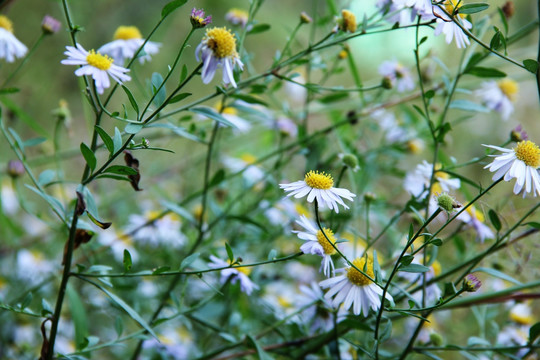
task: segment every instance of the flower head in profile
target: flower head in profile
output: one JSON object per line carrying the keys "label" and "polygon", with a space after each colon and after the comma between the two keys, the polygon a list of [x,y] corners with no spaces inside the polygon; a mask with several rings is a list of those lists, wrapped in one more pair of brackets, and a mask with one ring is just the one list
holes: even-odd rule
{"label": "flower head in profile", "polygon": [[151,59],[151,56],[157,53],[161,44],[149,41],[145,42],[142,35],[137,27],[133,26],[119,26],[113,36],[113,41],[106,44],[99,48],[97,52],[110,56],[117,64],[123,64],[125,60],[133,58],[140,47],[144,44],[143,48],[139,54],[139,61],[141,64]]}
{"label": "flower head in profile", "polygon": [[336,246],[336,238],[334,235],[333,231],[327,228],[323,228],[324,232],[317,228],[315,224],[302,215],[299,220],[296,221],[297,224],[303,227],[306,231],[292,231],[293,233],[297,233],[298,238],[306,242],[299,249],[305,254],[311,254],[320,256],[323,258],[320,269],[326,277],[330,277],[330,272],[334,270],[334,265],[331,258],[337,252],[334,246]]}
{"label": "flower head in profile", "polygon": [[236,50],[236,39],[234,34],[229,30],[224,27],[222,28],[214,27],[206,30],[206,34],[196,49],[196,58],[199,62],[201,53],[203,62],[202,73],[202,77],[203,83],[208,84],[213,78],[218,67],[223,67],[223,82],[228,85],[230,82],[233,87],[237,86],[234,79],[233,68],[236,63],[242,71],[243,65]]}
{"label": "flower head in profile", "polygon": [[392,85],[397,87],[398,92],[410,91],[414,89],[415,83],[408,68],[407,68],[402,65],[396,60],[388,60],[390,61],[385,61],[380,65],[378,70],[379,74],[389,79]]}
{"label": "flower head in profile", "polygon": [[310,171],[305,176],[304,180],[294,182],[287,184],[280,184],[280,188],[284,189],[285,192],[291,192],[286,196],[293,196],[296,198],[307,196],[307,201],[311,203],[315,198],[320,207],[326,207],[339,213],[338,203],[346,209],[350,208],[343,202],[342,198],[352,201],[356,195],[344,188],[333,188],[334,182],[332,176],[324,172]]}
{"label": "flower head in profile", "polygon": [[249,14],[244,10],[236,8],[232,8],[226,13],[225,18],[225,19],[233,25],[238,26],[242,26],[240,27],[245,28],[248,22]]}
{"label": "flower head in profile", "polygon": [[193,28],[202,28],[206,26],[212,22],[212,16],[208,15],[210,16],[205,17],[205,13],[203,9],[198,10],[195,8],[193,8],[191,14],[190,19],[191,25],[192,23]]}
{"label": "flower head in profile", "polygon": [[[324,299],[331,300],[332,304],[337,309],[342,303],[345,311],[353,307],[353,312],[356,316],[362,313],[364,317],[368,316],[370,308],[375,311],[379,310],[381,303],[380,298],[384,291],[371,280],[357,269],[364,271],[369,277],[374,278],[373,261],[372,256],[364,256],[366,257],[357,258],[352,262],[355,267],[351,266],[343,269],[336,270],[336,272],[340,272],[344,274],[320,282],[321,288],[329,288]],[[387,293],[386,298],[393,302],[391,295]]]}
{"label": "flower head in profile", "polygon": [[484,167],[495,173],[492,178],[494,181],[504,177],[504,181],[509,181],[514,178],[517,179],[513,190],[514,194],[519,194],[523,189],[523,197],[532,191],[534,196],[540,193],[540,177],[537,170],[540,166],[540,148],[532,141],[527,140],[519,142],[513,149],[508,149],[491,145],[482,145],[502,152],[502,155],[489,155],[495,158],[493,162]]}
{"label": "flower head in profile", "polygon": [[87,51],[79,44],[76,44],[76,47],[66,46],[67,51],[63,53],[69,57],[61,61],[62,64],[69,65],[79,65],[81,67],[75,71],[75,75],[80,76],[88,75],[93,77],[98,94],[102,94],[106,88],[110,86],[109,76],[122,85],[122,82],[132,80],[126,73],[130,70],[113,64],[113,59],[106,55],[103,55],[93,50]]}
{"label": "flower head in profile", "polygon": [[480,288],[482,284],[480,280],[475,276],[471,274],[468,274],[465,278],[463,282],[463,289],[468,292],[475,292]]}
{"label": "flower head in profile", "polygon": [[344,9],[341,12],[342,17],[338,19],[338,28],[343,31],[346,32],[354,33],[356,31],[357,27],[356,17],[351,11]]}
{"label": "flower head in profile", "polygon": [[485,82],[481,84],[480,89],[476,90],[475,94],[480,97],[482,102],[490,109],[500,113],[504,121],[507,120],[514,110],[513,102],[515,99],[518,92],[518,84],[514,81],[510,79],[504,79],[498,82],[492,81]]}
{"label": "flower head in profile", "polygon": [[[233,268],[229,268],[221,270],[221,276],[220,281],[223,285],[229,278],[232,284],[239,282],[241,291],[249,295],[250,295],[253,290],[259,289],[258,285],[254,283],[249,279],[249,275],[251,271],[249,267],[237,267]],[[230,266],[230,264],[216,257],[217,256],[210,255],[211,262],[207,265],[211,268],[220,268]]]}
{"label": "flower head in profile", "polygon": [[[457,5],[457,0],[447,0],[441,5],[433,6],[433,13],[437,18],[437,26],[434,31],[435,37],[443,33],[447,44],[450,44],[454,38],[458,48],[464,48],[471,43],[470,42],[468,37],[459,25],[457,25],[458,22],[464,28],[468,30],[472,29],[472,24],[467,20],[465,18],[465,14],[460,14],[453,16],[451,15],[462,5]],[[445,11],[441,10],[444,8]]]}
{"label": "flower head in profile", "polygon": [[461,183],[459,179],[450,178],[450,177],[446,172],[439,170],[441,168],[440,164],[433,165],[424,160],[421,164],[417,165],[414,171],[407,173],[407,174],[404,180],[404,187],[407,192],[421,200],[427,196],[431,178],[433,171],[434,182],[431,189],[432,193],[436,193],[449,192],[453,189],[457,189],[460,187]]}
{"label": "flower head in profile", "polygon": [[27,52],[27,47],[18,40],[13,34],[13,27],[12,22],[5,16],[0,14],[0,57],[11,63],[17,58],[22,58]]}

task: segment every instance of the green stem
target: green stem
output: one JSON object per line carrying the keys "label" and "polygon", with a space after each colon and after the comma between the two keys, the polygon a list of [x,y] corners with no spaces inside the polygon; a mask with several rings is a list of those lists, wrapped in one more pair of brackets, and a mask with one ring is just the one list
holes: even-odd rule
{"label": "green stem", "polygon": [[46,35],[43,31],[37,40],[29,51],[22,60],[17,67],[8,77],[3,83],[0,87],[0,89],[4,89],[5,87],[13,78],[27,62],[29,59],[37,49]]}

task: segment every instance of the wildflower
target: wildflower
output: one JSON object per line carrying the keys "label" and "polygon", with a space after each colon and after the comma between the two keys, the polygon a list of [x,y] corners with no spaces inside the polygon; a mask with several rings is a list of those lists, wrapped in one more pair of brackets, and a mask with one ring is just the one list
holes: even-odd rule
{"label": "wildflower", "polygon": [[393,0],[393,2],[398,8],[403,7],[412,7],[420,15],[424,18],[426,16],[432,16],[432,0]]}
{"label": "wildflower", "polygon": [[306,12],[301,12],[300,17],[300,19],[301,23],[306,24],[308,24],[314,21],[313,20]]}
{"label": "wildflower", "polygon": [[483,243],[485,239],[491,239],[495,237],[492,231],[484,222],[484,215],[478,210],[473,206],[469,206],[467,210],[460,215],[459,218],[462,222],[473,227],[477,234],[477,240]]}
{"label": "wildflower", "polygon": [[114,230],[110,228],[106,231],[104,231],[99,234],[98,241],[103,245],[109,247],[113,255],[114,259],[118,262],[122,262],[124,257],[124,250],[127,250],[130,254],[133,263],[138,262],[139,255],[137,251],[134,246],[133,238],[123,233]]}
{"label": "wildflower", "polygon": [[305,86],[303,86],[306,82],[304,71],[299,69],[298,72],[295,72],[294,82],[290,81],[285,82],[284,89],[286,93],[286,98],[293,102],[298,104],[304,102],[306,98],[307,94],[307,90]]}
{"label": "wildflower", "polygon": [[181,231],[181,224],[180,220],[176,214],[168,214],[159,218],[159,212],[155,211],[148,211],[145,215],[133,214],[129,216],[129,220],[125,232],[132,234],[133,240],[153,247],[162,246],[177,248],[182,246],[186,241],[186,237]]}
{"label": "wildflower", "polygon": [[[307,323],[311,323],[310,330],[314,333],[319,330],[324,331],[330,331],[334,326],[334,317],[331,309],[331,305],[323,298],[324,294],[319,285],[315,282],[311,282],[309,287],[305,285],[300,285],[299,289],[301,293],[298,299],[298,308],[306,308],[301,314],[301,318]],[[347,311],[341,307],[337,310],[336,322],[338,323],[346,319]],[[314,304],[311,306],[307,306],[310,304]]]}
{"label": "wildflower", "polygon": [[463,282],[463,289],[468,292],[476,292],[481,286],[482,285],[480,280],[475,276],[471,274],[468,274],[465,278]]}
{"label": "wildflower", "polygon": [[190,19],[191,25],[192,23],[193,28],[202,28],[206,26],[212,22],[212,16],[207,16],[205,19],[205,13],[203,9],[198,10],[195,8],[193,8],[191,14]]}
{"label": "wildflower", "polygon": [[56,19],[46,14],[42,21],[42,31],[46,34],[51,35],[56,33],[60,30],[61,26],[61,22]]}
{"label": "wildflower", "polygon": [[24,166],[22,162],[18,160],[9,160],[6,169],[7,174],[11,177],[14,178],[20,177],[20,176],[24,175],[25,171],[25,170]]}
{"label": "wildflower", "polygon": [[239,25],[243,28],[245,28],[248,22],[248,20],[249,14],[245,11],[241,9],[236,8],[232,8],[226,13],[225,18],[225,19],[233,25],[237,26]]}
{"label": "wildflower", "polygon": [[[221,270],[221,277],[220,281],[223,285],[229,278],[232,284],[240,282],[240,286],[241,290],[248,295],[250,295],[254,289],[259,289],[258,285],[252,282],[248,277],[251,271],[251,269],[247,267],[237,267],[233,268],[229,268]],[[230,264],[210,254],[211,263],[207,264],[211,268],[220,268],[225,267],[230,265]]]}
{"label": "wildflower", "polygon": [[350,11],[345,9],[341,11],[341,13],[342,17],[338,20],[338,25],[339,29],[345,32],[355,33],[353,32],[355,32],[357,28],[357,24],[355,15]]}
{"label": "wildflower", "polygon": [[416,16],[416,11],[414,10],[406,9],[403,1],[390,0],[378,0],[375,5],[380,11],[383,16],[389,15],[384,19],[392,24],[399,23],[399,25],[404,26],[412,24]]}
{"label": "wildflower", "polygon": [[[445,12],[441,10],[441,7],[437,6],[433,6],[433,13],[437,18],[437,27],[435,28],[434,35],[437,36],[444,32],[447,44],[450,44],[454,38],[458,48],[463,48],[470,44],[468,37],[465,33],[456,23],[459,22],[465,29],[469,30],[473,27],[469,21],[465,19],[465,14],[459,14],[456,16],[452,15],[456,9],[456,4],[456,0],[447,0],[440,6],[444,6]],[[462,5],[458,5],[457,8],[458,8]]]}
{"label": "wildflower", "polygon": [[378,70],[379,74],[389,79],[392,85],[397,87],[398,92],[401,92],[413,90],[415,86],[415,84],[410,72],[407,68],[403,66],[396,60],[388,60],[390,61],[385,61],[380,65]]}
{"label": "wildflower", "polygon": [[298,131],[297,125],[290,118],[282,116],[281,116],[277,118],[276,122],[276,126],[280,133],[286,136],[288,136],[292,138],[296,138]]}
{"label": "wildflower", "polygon": [[485,106],[494,111],[499,112],[504,120],[507,120],[514,110],[513,101],[514,101],[518,91],[518,84],[514,81],[510,79],[505,79],[498,82],[490,81],[482,83],[480,88],[474,93],[480,97]]}
{"label": "wildflower", "polygon": [[46,259],[44,254],[38,251],[22,249],[17,254],[17,265],[18,269],[17,273],[21,278],[34,284],[38,283],[42,281],[55,270],[54,264],[50,261]]}
{"label": "wildflower", "polygon": [[522,127],[523,126],[519,125],[511,131],[510,135],[510,139],[515,142],[523,141],[528,139],[528,135],[526,131],[522,129]]}
{"label": "wildflower", "polygon": [[[347,268],[337,270],[336,272],[343,272],[344,274],[325,280],[318,284],[323,288],[330,288],[323,298],[330,300],[333,296],[332,305],[336,308],[343,304],[344,309],[347,310],[353,307],[353,312],[356,316],[362,313],[364,317],[368,316],[370,308],[377,312],[381,305],[380,297],[383,293],[383,290],[363,274],[351,266]],[[373,262],[372,256],[357,258],[352,262],[356,268],[361,269],[372,278],[374,277]],[[390,294],[386,294],[386,300],[394,301]]]}
{"label": "wildflower", "polygon": [[122,82],[132,80],[126,73],[130,70],[113,64],[113,59],[108,56],[97,53],[93,50],[87,51],[79,44],[76,44],[76,47],[66,46],[67,51],[63,53],[69,57],[61,62],[62,64],[69,65],[80,65],[81,67],[75,71],[75,75],[80,76],[87,75],[91,75],[94,80],[98,94],[102,94],[104,90],[110,86],[110,82],[108,76],[110,76],[116,81],[122,85]]}
{"label": "wildflower", "polygon": [[125,60],[133,58],[138,49],[144,44],[144,46],[138,57],[141,64],[151,59],[151,55],[158,53],[161,44],[155,42],[147,41],[146,44],[144,39],[138,28],[134,26],[119,26],[113,36],[113,41],[109,42],[98,49],[98,52],[110,56],[117,64],[123,64]]}
{"label": "wildflower", "polygon": [[13,62],[17,58],[22,58],[27,52],[27,47],[18,40],[13,34],[13,27],[12,22],[5,16],[0,14],[0,58],[4,58],[8,62]]}
{"label": "wildflower", "polygon": [[159,330],[158,337],[145,340],[142,347],[147,350],[152,349],[158,351],[161,356],[155,356],[169,359],[180,360],[191,358],[194,355],[189,353],[193,351],[193,341],[192,332],[187,329],[183,326],[173,326],[169,324]]}
{"label": "wildflower", "polygon": [[0,183],[0,209],[4,214],[9,215],[14,215],[18,211],[20,207],[18,199],[14,188],[11,181],[8,181],[7,179]]}
{"label": "wildflower", "polygon": [[304,180],[298,181],[288,184],[280,184],[280,188],[284,189],[285,192],[291,192],[286,196],[293,196],[296,198],[300,198],[307,195],[307,201],[311,203],[315,198],[320,207],[326,207],[339,213],[338,203],[340,204],[346,209],[350,208],[343,202],[342,197],[350,201],[356,196],[348,190],[343,188],[333,188],[334,182],[332,176],[324,172],[310,171],[305,176]]}
{"label": "wildflower", "polygon": [[517,179],[513,190],[514,194],[519,194],[523,189],[523,198],[528,193],[532,191],[535,197],[540,193],[540,178],[537,170],[540,165],[540,148],[532,141],[527,140],[525,141],[520,141],[512,150],[491,145],[482,145],[502,152],[502,155],[489,155],[495,158],[493,162],[484,167],[495,173],[492,178],[494,181],[504,177],[504,181],[509,181],[514,178]]}
{"label": "wildflower", "polygon": [[437,204],[440,208],[448,213],[449,213],[453,212],[456,208],[458,208],[462,206],[458,203],[456,201],[452,196],[444,192],[443,193],[437,196],[436,198]]}
{"label": "wildflower", "polygon": [[330,272],[334,270],[334,265],[331,256],[337,253],[335,248],[337,240],[332,230],[327,228],[323,228],[324,232],[320,231],[315,224],[302,215],[299,220],[295,222],[307,231],[291,231],[297,234],[298,238],[306,242],[299,249],[305,254],[311,254],[320,256],[323,258],[320,269],[326,277],[330,277]]}
{"label": "wildflower", "polygon": [[338,158],[342,161],[343,165],[349,168],[354,172],[359,171],[360,167],[358,163],[358,159],[354,154],[348,153],[340,153],[339,155],[338,153]]}
{"label": "wildflower", "polygon": [[215,27],[206,30],[206,34],[196,49],[196,58],[199,62],[199,57],[202,51],[202,62],[203,60],[202,77],[203,83],[208,84],[213,78],[218,67],[223,67],[223,82],[228,85],[230,82],[233,87],[237,87],[234,77],[233,70],[235,64],[238,63],[240,70],[243,70],[243,65],[236,50],[236,42],[235,35],[229,30],[224,27],[222,28]]}
{"label": "wildflower", "polygon": [[451,179],[447,173],[440,171],[440,166],[438,163],[435,167],[431,164],[424,160],[421,165],[420,163],[414,171],[407,174],[404,180],[404,187],[407,192],[421,200],[427,196],[427,190],[429,186],[432,174],[434,171],[434,183],[432,187],[432,193],[450,192],[450,190],[459,188],[461,184],[459,179]]}
{"label": "wildflower", "polygon": [[266,286],[264,290],[265,292],[263,298],[273,311],[275,316],[280,319],[288,318],[287,323],[294,322],[301,323],[301,319],[297,313],[301,307],[299,303],[301,298],[301,294],[295,285],[282,281],[276,281]]}
{"label": "wildflower", "polygon": [[240,158],[224,157],[223,160],[224,165],[232,171],[234,172],[243,171],[242,175],[245,180],[247,184],[251,185],[255,184],[264,179],[265,173],[261,168],[255,165],[256,159],[253,155],[245,153]]}
{"label": "wildflower", "polygon": [[376,109],[371,115],[378,123],[380,127],[384,132],[385,139],[390,143],[401,143],[406,141],[406,139],[410,137],[407,131],[401,125],[394,113],[387,111],[383,109]]}

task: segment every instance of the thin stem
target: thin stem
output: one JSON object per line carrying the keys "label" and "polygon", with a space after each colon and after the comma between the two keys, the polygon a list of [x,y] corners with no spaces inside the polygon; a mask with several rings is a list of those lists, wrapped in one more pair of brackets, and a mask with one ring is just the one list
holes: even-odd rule
{"label": "thin stem", "polygon": [[5,87],[13,78],[27,62],[29,59],[37,49],[46,35],[43,31],[37,40],[14,71],[10,73],[10,74],[6,80],[4,81],[0,87],[0,89],[4,89]]}

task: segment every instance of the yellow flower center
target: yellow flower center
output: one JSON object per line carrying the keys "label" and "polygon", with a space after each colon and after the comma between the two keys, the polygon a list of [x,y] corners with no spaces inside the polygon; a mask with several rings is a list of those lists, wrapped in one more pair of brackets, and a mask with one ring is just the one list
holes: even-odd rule
{"label": "yellow flower center", "polygon": [[437,261],[435,260],[432,264],[431,266],[433,270],[435,276],[439,276],[441,273],[442,269],[441,264]]}
{"label": "yellow flower center", "polygon": [[485,222],[485,218],[483,213],[479,210],[477,209],[473,206],[470,207],[466,209],[468,210],[466,210],[470,215],[475,217],[478,221],[483,222]]}
{"label": "yellow flower center", "polygon": [[244,274],[247,276],[249,276],[251,272],[251,268],[249,267],[236,267],[235,269]]}
{"label": "yellow flower center", "polygon": [[309,186],[313,188],[327,190],[333,187],[333,180],[332,176],[324,172],[320,173],[317,171],[309,171],[305,176],[304,182]]}
{"label": "yellow flower center", "polygon": [[327,228],[323,228],[324,232],[328,238],[328,239],[324,236],[323,232],[320,230],[317,231],[316,235],[318,242],[322,247],[325,254],[328,255],[332,255],[336,253],[336,249],[331,245],[336,243],[336,239],[334,235],[333,231]]}
{"label": "yellow flower center", "polygon": [[522,325],[529,325],[533,324],[534,320],[533,316],[531,314],[516,312],[518,311],[511,311],[509,316],[511,320],[512,320]]}
{"label": "yellow flower center", "polygon": [[[454,13],[454,11],[458,9],[463,5],[462,2],[456,7],[456,1],[454,0],[446,0],[444,4],[446,10],[450,15]],[[465,18],[466,16],[466,14],[458,14],[461,18]]]}
{"label": "yellow flower center", "polygon": [[236,8],[232,8],[227,12],[227,16],[232,19],[236,19],[241,21],[245,21],[247,22],[248,17],[248,13],[245,11],[241,9]]}
{"label": "yellow flower center", "polygon": [[[360,286],[365,286],[370,284],[371,280],[359,271],[352,267],[348,267],[346,275],[349,281],[355,285]],[[366,260],[365,256],[360,258],[357,258],[352,262],[355,267],[363,271],[372,278],[374,278],[373,261],[371,257],[367,257],[367,267],[366,264]]]}
{"label": "yellow flower center", "polygon": [[421,140],[415,139],[411,140],[409,140],[406,145],[409,152],[413,153],[414,154],[419,154],[424,148],[424,144]]}
{"label": "yellow flower center", "polygon": [[229,30],[224,27],[222,28],[215,27],[207,30],[205,38],[208,46],[213,51],[215,56],[219,58],[233,57],[237,57],[236,46],[236,42],[235,35]]}
{"label": "yellow flower center", "polygon": [[123,40],[138,39],[142,39],[142,35],[137,27],[133,26],[119,26],[115,32],[113,36],[113,40]]}
{"label": "yellow flower center", "polygon": [[5,29],[10,32],[13,33],[13,25],[11,21],[5,16],[4,15],[0,15],[0,27]]}
{"label": "yellow flower center", "polygon": [[278,296],[277,300],[278,304],[284,308],[289,308],[293,305],[292,304],[291,300],[284,296]]}
{"label": "yellow flower center", "polygon": [[125,246],[129,246],[133,245],[133,239],[129,236],[125,234],[122,234],[118,236],[118,238]]}
{"label": "yellow flower center", "polygon": [[257,160],[255,156],[245,153],[247,154],[243,154],[240,158],[242,160],[247,164],[254,164],[256,161]]}
{"label": "yellow flower center", "polygon": [[303,205],[299,203],[297,203],[295,204],[295,208],[296,212],[300,215],[303,215],[307,217],[309,217],[309,210]]}
{"label": "yellow flower center", "polygon": [[347,31],[352,33],[356,31],[357,27],[357,25],[356,18],[354,14],[348,10],[342,10],[341,15],[342,13],[342,30]]}
{"label": "yellow flower center", "polygon": [[528,140],[519,142],[514,149],[513,148],[516,158],[524,162],[528,166],[532,167],[536,169],[540,166],[540,148],[534,143]]}
{"label": "yellow flower center", "polygon": [[105,56],[95,52],[94,50],[91,50],[87,56],[86,59],[87,63],[92,66],[101,70],[108,70],[111,66],[114,60],[106,55]]}
{"label": "yellow flower center", "polygon": [[517,94],[519,88],[517,82],[514,81],[510,79],[506,79],[499,81],[497,84],[499,88],[503,93],[503,94],[511,100],[514,101]]}
{"label": "yellow flower center", "polygon": [[348,51],[346,50],[341,50],[338,54],[338,58],[341,59],[346,59],[348,56]]}

